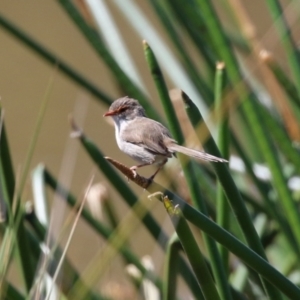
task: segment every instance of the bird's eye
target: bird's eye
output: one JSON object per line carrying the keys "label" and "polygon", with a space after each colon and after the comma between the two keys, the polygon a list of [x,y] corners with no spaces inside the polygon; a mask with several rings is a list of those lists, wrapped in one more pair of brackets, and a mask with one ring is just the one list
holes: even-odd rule
{"label": "bird's eye", "polygon": [[119,112],[121,113],[125,111],[125,109],[126,111],[128,107],[126,106],[122,106],[121,108],[120,106]]}

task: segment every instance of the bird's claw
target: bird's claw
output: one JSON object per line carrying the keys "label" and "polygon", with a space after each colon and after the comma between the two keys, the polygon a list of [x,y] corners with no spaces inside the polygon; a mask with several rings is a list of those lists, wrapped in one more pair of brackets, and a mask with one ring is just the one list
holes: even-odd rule
{"label": "bird's claw", "polygon": [[134,166],[129,169],[132,171],[134,179],[137,175],[136,168],[136,166]]}

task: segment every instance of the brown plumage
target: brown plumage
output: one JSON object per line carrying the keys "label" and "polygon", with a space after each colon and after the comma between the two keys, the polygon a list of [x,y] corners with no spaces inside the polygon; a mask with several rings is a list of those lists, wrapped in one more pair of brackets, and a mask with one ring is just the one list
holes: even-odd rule
{"label": "brown plumage", "polygon": [[140,167],[153,164],[158,164],[159,168],[150,178],[153,179],[158,172],[171,156],[178,152],[179,152],[197,159],[215,162],[227,162],[227,160],[199,151],[178,145],[176,141],[172,138],[168,129],[158,122],[146,117],[146,114],[144,109],[137,100],[128,97],[124,97],[114,101],[110,107],[109,110],[104,116],[111,116],[114,121],[116,134],[116,138],[119,148],[125,153],[141,164],[130,168],[134,170]]}

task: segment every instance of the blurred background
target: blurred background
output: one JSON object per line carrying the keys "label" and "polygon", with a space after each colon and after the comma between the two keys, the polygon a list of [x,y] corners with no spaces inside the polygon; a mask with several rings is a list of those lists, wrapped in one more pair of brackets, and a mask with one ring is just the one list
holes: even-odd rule
{"label": "blurred background", "polygon": [[[11,147],[14,154],[14,167],[22,165],[37,116],[38,110],[53,71],[53,65],[50,65],[26,47],[2,28],[0,32],[3,46],[1,53],[1,102],[6,111],[5,116]],[[1,8],[2,15],[75,69],[84,75],[90,81],[101,88],[114,99],[124,96],[116,85],[109,70],[101,60],[61,7],[56,1],[48,1],[44,3],[32,1],[25,2],[2,1]],[[51,97],[33,160],[32,167],[41,162],[51,166],[52,171],[57,173],[60,167],[70,130],[68,123],[68,115],[74,111],[76,100],[85,97],[88,103],[85,124],[86,132],[101,145],[102,150],[111,156],[121,155],[125,162],[131,161],[117,149],[113,134],[113,128],[101,117],[108,107],[96,101],[89,93],[58,72],[51,93]],[[106,5],[110,11],[134,62],[141,78],[147,88],[153,105],[161,110],[159,100],[144,57],[142,45],[143,38],[134,30],[118,5],[112,1],[107,1]],[[280,47],[276,34],[269,35],[270,30],[274,33],[273,23],[270,16],[266,12],[266,6],[259,1],[243,2],[255,26],[256,33],[263,43],[266,35],[268,36],[268,50],[277,53]],[[129,1],[136,3],[163,41],[169,48],[175,57],[178,56],[150,4],[146,1]],[[77,164],[82,173],[89,174],[91,167],[90,160],[79,152]],[[73,188],[79,187],[82,182],[82,174],[77,174],[74,178]],[[169,88],[178,88],[175,83],[169,80]],[[187,38],[187,45],[191,52],[195,51]],[[229,20],[223,25],[228,28],[233,27]],[[283,6],[287,5],[290,1],[283,1]],[[216,7],[222,12],[216,2]],[[282,62],[285,60],[279,56]]]}
{"label": "blurred background", "polygon": [[[105,101],[101,101],[91,93],[44,59],[1,25],[0,30],[1,49],[0,62],[0,94],[6,129],[16,178],[21,175],[43,100],[47,97],[48,103],[30,166],[31,171],[39,164],[43,164],[68,188],[81,200],[92,173],[95,175],[94,182],[104,184],[109,199],[114,205],[117,215],[121,218],[129,208],[120,200],[118,194],[84,151],[77,140],[70,138],[69,116],[72,115],[88,137],[92,139],[105,155],[115,158],[129,167],[134,162],[119,150],[116,143],[112,123],[102,117],[109,107]],[[98,1],[102,8],[102,25],[97,24],[87,0],[75,0],[74,4],[87,23],[101,35],[109,51],[123,69],[150,100],[150,104],[163,116],[163,112],[155,86],[145,59],[142,41],[145,39],[153,49],[162,68],[169,89],[183,89],[193,99],[205,118],[209,120],[211,107],[188,77],[181,62],[182,58],[172,42],[150,1],[126,0]],[[0,5],[0,13],[3,18],[18,28],[101,90],[112,100],[129,94],[122,88],[103,59],[96,52],[74,23],[58,1],[41,1],[37,0],[17,1],[3,0]],[[226,32],[234,39],[240,34],[240,29],[252,36],[262,49],[269,50],[289,77],[291,74],[275,23],[264,1],[223,1],[212,1]],[[80,272],[84,270],[105,242],[84,222],[80,220],[67,254],[70,260]],[[142,226],[137,226],[131,234],[130,245],[139,257],[149,255],[155,258],[154,266],[159,274],[162,270],[163,252]],[[123,295],[118,299],[130,299],[131,295],[130,287],[124,277],[121,259],[117,258],[111,262],[105,276],[95,283],[94,289],[104,290],[110,284],[115,291],[121,286]],[[299,10],[294,1],[285,0],[280,2],[290,24],[295,42],[300,39]],[[197,68],[206,76],[207,64],[199,57],[196,46],[184,30],[180,29],[180,34],[186,50]],[[259,85],[260,76],[257,72],[257,59],[247,52],[238,54],[240,60],[244,60],[244,76],[256,77],[255,85]],[[236,28],[237,21],[229,11],[224,9],[230,3],[233,10],[241,5],[249,18],[245,27]],[[150,203],[155,218],[169,234],[174,231],[158,203]],[[51,216],[59,215],[58,225],[70,214],[68,208],[54,205],[53,194],[49,193]],[[129,61],[123,51],[117,49],[114,32],[105,18],[104,8],[109,15],[108,19],[114,23],[121,39],[121,43],[127,48]],[[10,280],[22,289],[22,281],[17,270],[17,264],[13,264],[8,273]],[[32,200],[32,180],[28,175],[22,198],[23,203]],[[147,194],[133,184],[129,182],[130,187],[141,197],[141,201],[147,202]],[[264,88],[258,88],[264,101],[270,104],[270,95],[266,93]],[[140,172],[144,175],[151,175],[154,168],[150,167]],[[181,174],[179,162],[172,161],[176,171]],[[52,80],[50,92],[45,96]],[[235,128],[235,132],[239,136],[239,128]],[[161,175],[161,181],[165,180],[165,175]],[[125,292],[127,287],[129,291],[127,296]],[[108,42],[109,35],[113,41]],[[179,106],[179,114],[183,107]],[[202,28],[196,28],[201,32]],[[211,126],[213,133],[215,128]]]}

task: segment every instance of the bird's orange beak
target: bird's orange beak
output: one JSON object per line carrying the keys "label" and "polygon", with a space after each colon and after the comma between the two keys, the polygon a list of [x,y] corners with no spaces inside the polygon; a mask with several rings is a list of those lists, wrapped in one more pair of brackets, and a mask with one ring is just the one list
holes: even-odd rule
{"label": "bird's orange beak", "polygon": [[119,114],[128,108],[126,105],[124,105],[115,110],[106,112],[103,116],[105,117],[110,116],[111,116]]}
{"label": "bird's orange beak", "polygon": [[111,116],[119,114],[121,109],[120,108],[112,111],[110,111],[107,112],[103,115],[104,117]]}
{"label": "bird's orange beak", "polygon": [[106,112],[103,116],[103,117],[112,116],[116,114],[118,112],[114,111],[110,111]]}

